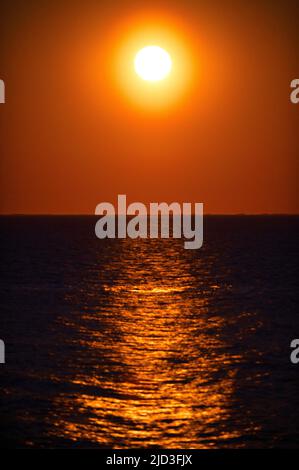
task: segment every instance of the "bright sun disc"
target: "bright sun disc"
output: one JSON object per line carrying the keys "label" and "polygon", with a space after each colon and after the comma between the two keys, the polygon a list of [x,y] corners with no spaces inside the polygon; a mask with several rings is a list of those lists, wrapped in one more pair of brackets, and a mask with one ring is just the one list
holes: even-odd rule
{"label": "bright sun disc", "polygon": [[167,77],[171,70],[172,66],[172,61],[170,56],[167,51],[158,46],[147,46],[140,50],[137,54],[134,61],[136,73],[144,80],[149,81],[159,81]]}

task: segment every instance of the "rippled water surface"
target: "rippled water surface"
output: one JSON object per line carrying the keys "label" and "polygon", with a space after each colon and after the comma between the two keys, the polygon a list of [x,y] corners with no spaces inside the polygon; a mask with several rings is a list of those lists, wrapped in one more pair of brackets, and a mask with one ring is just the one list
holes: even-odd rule
{"label": "rippled water surface", "polygon": [[1,386],[1,439],[11,446],[62,447],[115,447],[213,448],[230,447],[299,447],[299,367],[290,363],[290,340],[299,337],[298,296],[298,255],[299,221],[298,217],[206,217],[205,222],[205,242],[201,250],[184,250],[182,240],[98,240],[94,235],[95,218],[91,217],[2,217],[1,222],[1,249],[2,253],[0,338],[6,342],[6,364],[0,366]]}

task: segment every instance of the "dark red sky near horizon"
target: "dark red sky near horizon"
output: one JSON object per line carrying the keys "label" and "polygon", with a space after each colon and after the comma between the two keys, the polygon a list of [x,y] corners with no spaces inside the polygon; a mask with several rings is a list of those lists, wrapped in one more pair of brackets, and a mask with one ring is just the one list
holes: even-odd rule
{"label": "dark red sky near horizon", "polygon": [[[299,26],[299,9],[294,0],[280,1],[143,1],[42,1],[4,1],[0,4],[0,77],[6,84],[6,103],[0,106],[1,199],[0,214],[93,214],[97,204],[106,201],[116,204],[118,194],[126,194],[129,202],[204,202],[204,213],[226,214],[299,213],[298,180],[299,132],[299,106],[290,102],[290,81],[299,77],[298,46]],[[150,109],[146,104],[148,89],[135,100],[136,84],[132,80],[130,97],[121,87],[122,72],[114,67],[115,57],[137,30],[145,31],[149,24],[165,28],[186,51],[192,72],[183,94],[175,96],[176,90],[163,89],[161,103],[168,99],[167,93],[173,93],[174,98],[170,104]]]}

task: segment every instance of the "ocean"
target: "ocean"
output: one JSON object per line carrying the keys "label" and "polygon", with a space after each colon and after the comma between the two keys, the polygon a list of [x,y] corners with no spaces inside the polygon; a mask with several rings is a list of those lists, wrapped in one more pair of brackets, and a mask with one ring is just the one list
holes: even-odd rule
{"label": "ocean", "polygon": [[200,250],[185,250],[180,239],[100,240],[95,237],[94,229],[97,218],[89,216],[8,216],[0,218],[1,236],[1,293],[0,338],[5,342],[6,364],[0,364],[0,442],[8,447],[63,448],[143,448],[194,449],[299,447],[299,366],[290,362],[290,341],[299,336],[298,286],[299,272],[299,216],[205,216],[204,221],[204,244]]}

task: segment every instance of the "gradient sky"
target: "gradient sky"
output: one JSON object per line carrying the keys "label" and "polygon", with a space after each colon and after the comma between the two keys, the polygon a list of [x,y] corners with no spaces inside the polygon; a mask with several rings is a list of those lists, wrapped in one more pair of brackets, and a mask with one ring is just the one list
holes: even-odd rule
{"label": "gradient sky", "polygon": [[[299,201],[297,188],[299,145],[299,107],[290,103],[290,81],[299,76],[298,50],[299,12],[295,1],[159,1],[72,1],[2,1],[0,8],[0,77],[6,83],[6,105],[0,105],[1,213],[64,214],[92,214],[97,204],[104,201],[116,202],[117,194],[127,194],[129,202],[204,202],[206,213],[299,213]],[[135,86],[132,81],[132,96],[121,88],[122,72],[114,66],[116,56],[135,33],[155,24],[171,34],[186,52],[190,64],[191,77],[183,93],[166,106],[150,109],[134,98]],[[162,96],[167,97],[166,87]]]}

